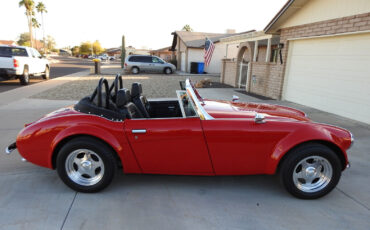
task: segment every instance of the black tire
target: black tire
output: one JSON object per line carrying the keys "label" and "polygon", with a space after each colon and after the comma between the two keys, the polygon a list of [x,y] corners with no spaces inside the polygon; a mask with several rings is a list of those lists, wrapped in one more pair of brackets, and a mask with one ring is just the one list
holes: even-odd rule
{"label": "black tire", "polygon": [[[342,169],[340,160],[336,154],[328,147],[320,144],[312,143],[300,146],[289,153],[282,163],[279,170],[281,181],[286,190],[294,196],[303,199],[315,199],[324,196],[333,190],[339,181]],[[330,180],[320,179],[318,175],[314,175],[320,171],[320,175],[331,170],[331,175]],[[308,167],[304,168],[302,165],[305,164],[312,165],[316,163],[313,159],[318,159],[320,167]],[[306,180],[301,178],[297,179],[301,170],[303,175],[309,178],[312,182],[308,184]],[[320,186],[320,181],[326,181]],[[309,188],[313,185],[312,189]],[[304,162],[303,164],[299,163]]]}
{"label": "black tire", "polygon": [[[115,153],[104,143],[96,139],[89,137],[80,137],[73,139],[64,145],[60,150],[57,156],[57,160],[56,162],[58,175],[65,184],[74,190],[80,192],[88,193],[92,193],[100,191],[107,187],[112,181],[117,169],[117,164],[116,160],[114,156]],[[68,160],[70,155],[79,150],[87,150],[92,152],[96,154],[100,158],[97,160],[101,160],[100,164],[103,164],[103,169],[100,168],[100,173],[102,173],[96,183],[88,185],[84,185],[75,181],[76,179],[72,180],[70,174],[68,174],[67,171]],[[83,175],[79,174],[80,178],[88,180],[89,178],[86,179]],[[86,166],[81,165],[77,166],[82,168]],[[94,170],[89,170],[96,173],[96,169]],[[74,170],[76,165],[73,163]],[[83,154],[82,152],[77,154]],[[95,159],[92,156],[91,159]]]}
{"label": "black tire", "polygon": [[132,74],[139,74],[140,70],[138,67],[133,67],[131,70]]}
{"label": "black tire", "polygon": [[27,66],[24,67],[23,75],[19,77],[20,83],[22,85],[28,85],[29,83],[29,71]]}
{"label": "black tire", "polygon": [[48,80],[50,77],[50,68],[47,66],[46,65],[45,71],[42,76],[42,77],[44,80]]}
{"label": "black tire", "polygon": [[164,73],[169,75],[170,74],[174,73],[173,72],[172,69],[167,67],[167,68],[164,69]]}

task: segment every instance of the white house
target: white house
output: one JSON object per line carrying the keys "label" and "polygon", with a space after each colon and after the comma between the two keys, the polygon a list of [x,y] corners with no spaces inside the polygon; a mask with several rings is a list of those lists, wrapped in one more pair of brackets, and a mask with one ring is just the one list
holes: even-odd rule
{"label": "white house", "polygon": [[191,32],[183,31],[176,31],[171,34],[174,36],[172,46],[170,50],[175,52],[177,63],[177,69],[186,72],[190,72],[190,68],[191,62],[204,62],[204,51],[205,39],[208,38],[214,43],[215,47],[211,61],[209,66],[205,67],[204,71],[208,73],[217,74],[221,74],[222,59],[226,58],[226,43],[220,43],[220,39],[226,37],[233,35],[233,33],[227,33],[223,34],[215,33]]}

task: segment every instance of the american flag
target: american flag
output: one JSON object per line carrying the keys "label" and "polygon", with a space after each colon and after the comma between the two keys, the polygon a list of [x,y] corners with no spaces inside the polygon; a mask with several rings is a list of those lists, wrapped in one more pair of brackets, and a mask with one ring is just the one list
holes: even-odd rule
{"label": "american flag", "polygon": [[205,66],[208,66],[211,60],[215,46],[211,40],[207,38],[206,37],[204,52],[205,52],[204,56],[204,60]]}

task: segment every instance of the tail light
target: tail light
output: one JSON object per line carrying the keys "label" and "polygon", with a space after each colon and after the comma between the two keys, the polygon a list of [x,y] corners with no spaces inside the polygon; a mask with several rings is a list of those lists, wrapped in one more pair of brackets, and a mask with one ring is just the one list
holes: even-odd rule
{"label": "tail light", "polygon": [[15,68],[18,67],[19,67],[19,63],[18,60],[14,59],[13,60],[13,64]]}
{"label": "tail light", "polygon": [[124,66],[127,67],[127,63],[124,63]]}

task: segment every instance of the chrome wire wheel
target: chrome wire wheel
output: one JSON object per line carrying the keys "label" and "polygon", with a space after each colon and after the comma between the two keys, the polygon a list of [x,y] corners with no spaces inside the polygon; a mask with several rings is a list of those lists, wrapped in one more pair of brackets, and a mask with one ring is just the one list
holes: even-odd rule
{"label": "chrome wire wheel", "polygon": [[98,154],[88,149],[77,149],[70,153],[67,158],[65,162],[65,169],[68,177],[74,182],[80,185],[85,186],[91,186],[97,184],[103,178],[105,169],[104,168],[104,163]]}
{"label": "chrome wire wheel", "polygon": [[330,182],[332,178],[333,174],[333,170],[332,166],[328,160],[320,156],[310,156],[305,158],[298,162],[294,169],[293,174],[293,181],[295,186],[300,190],[304,192],[311,193],[317,192],[325,188]]}

